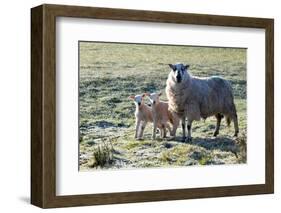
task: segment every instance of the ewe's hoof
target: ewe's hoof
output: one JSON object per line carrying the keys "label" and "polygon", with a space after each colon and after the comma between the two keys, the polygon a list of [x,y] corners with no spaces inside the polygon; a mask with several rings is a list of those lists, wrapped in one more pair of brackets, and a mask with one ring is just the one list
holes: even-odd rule
{"label": "ewe's hoof", "polygon": [[234,132],[236,133],[232,136],[234,137],[238,137],[238,132]]}
{"label": "ewe's hoof", "polygon": [[218,132],[214,132],[213,135],[215,137],[220,133]]}
{"label": "ewe's hoof", "polygon": [[192,137],[188,137],[185,139],[187,140],[185,141],[189,143],[192,142]]}

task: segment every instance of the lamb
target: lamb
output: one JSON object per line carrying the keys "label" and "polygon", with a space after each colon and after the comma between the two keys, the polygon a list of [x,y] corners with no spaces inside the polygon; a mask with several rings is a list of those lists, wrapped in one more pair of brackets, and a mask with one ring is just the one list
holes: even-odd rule
{"label": "lamb", "polygon": [[[166,130],[168,129],[172,138],[175,137],[176,132],[179,122],[178,116],[175,113],[168,110],[168,103],[166,102],[160,101],[159,97],[163,94],[161,93],[155,93],[149,94],[151,93],[146,93],[146,94],[149,98],[152,105],[153,126],[153,130],[152,139],[155,140],[156,135],[156,131],[157,125],[160,126],[163,131],[161,132],[161,136],[162,138],[166,138],[166,134],[167,134]],[[172,124],[173,127],[172,130],[168,123]]]}
{"label": "lamb", "polygon": [[[134,102],[136,106],[135,114],[136,122],[135,135],[135,139],[139,140],[142,139],[144,130],[148,122],[149,122],[153,123],[152,108],[145,104],[144,101],[145,94],[141,95],[132,96],[134,95],[132,95],[128,98],[134,100]],[[159,130],[162,131],[162,130],[161,126],[157,126],[161,129]]]}
{"label": "lamb", "polygon": [[[215,116],[217,120],[215,130],[213,134],[215,137],[219,134],[220,124],[223,117],[225,116],[229,127],[231,120],[233,121],[235,131],[234,136],[238,136],[239,131],[237,115],[232,89],[230,83],[226,80],[220,77],[215,76],[206,78],[201,78],[193,76],[188,72],[189,65],[179,64],[169,64],[171,71],[166,82],[166,93],[169,105],[169,110],[175,112],[181,120],[183,133],[183,140],[191,141],[191,132],[192,122],[195,120],[205,119],[211,116]],[[188,135],[186,139],[186,117],[187,119],[187,125]]]}

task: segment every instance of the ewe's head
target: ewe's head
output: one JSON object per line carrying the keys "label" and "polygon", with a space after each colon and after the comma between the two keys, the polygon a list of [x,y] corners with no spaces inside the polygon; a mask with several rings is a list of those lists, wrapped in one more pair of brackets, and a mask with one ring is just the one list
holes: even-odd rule
{"label": "ewe's head", "polygon": [[150,101],[152,105],[158,104],[160,100],[160,98],[159,97],[163,94],[161,93],[146,93],[145,92],[146,96],[148,96]]}
{"label": "ewe's head", "polygon": [[141,94],[143,95],[138,95],[134,96],[132,95],[128,97],[128,98],[133,100],[136,106],[142,106],[140,105],[144,104],[144,100],[145,94]]}
{"label": "ewe's head", "polygon": [[189,65],[186,65],[179,63],[175,64],[169,64],[169,66],[171,69],[170,75],[173,79],[175,82],[180,83],[183,81],[184,81],[188,78],[188,74],[187,71],[189,67]]}

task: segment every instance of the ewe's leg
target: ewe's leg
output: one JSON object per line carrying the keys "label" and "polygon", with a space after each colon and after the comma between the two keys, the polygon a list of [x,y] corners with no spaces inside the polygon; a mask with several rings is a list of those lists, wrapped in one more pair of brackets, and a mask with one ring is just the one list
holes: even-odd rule
{"label": "ewe's leg", "polygon": [[173,119],[173,123],[171,135],[173,137],[177,136],[176,135],[176,131],[179,125],[179,121],[178,117],[176,117]]}
{"label": "ewe's leg", "polygon": [[213,136],[216,137],[219,133],[219,132],[221,121],[223,117],[223,115],[219,113],[215,115],[215,116],[217,120],[215,131],[214,130]]}
{"label": "ewe's leg", "polygon": [[136,121],[135,137],[136,140],[138,137],[138,135],[140,124],[141,121],[138,119]]}
{"label": "ewe's leg", "polygon": [[192,140],[191,134],[192,120],[189,120],[188,118],[187,125],[188,135],[186,140],[187,142],[191,142]]}
{"label": "ewe's leg", "polygon": [[233,119],[235,132],[234,135],[234,137],[237,137],[239,132],[238,121],[237,114],[235,114],[232,119]]}
{"label": "ewe's leg", "polygon": [[185,116],[181,118],[182,128],[182,132],[183,136],[182,141],[184,142],[186,139],[186,125]]}
{"label": "ewe's leg", "polygon": [[199,121],[201,117],[200,105],[197,103],[190,103],[187,107],[186,118],[187,116],[187,122],[188,136],[187,141],[190,142],[191,142],[192,139],[191,134],[192,123],[194,120]]}

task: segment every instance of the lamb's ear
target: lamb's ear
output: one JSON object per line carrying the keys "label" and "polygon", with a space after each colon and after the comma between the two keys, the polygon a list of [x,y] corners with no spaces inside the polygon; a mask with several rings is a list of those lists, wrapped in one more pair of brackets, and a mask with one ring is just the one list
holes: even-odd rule
{"label": "lamb's ear", "polygon": [[146,95],[146,93],[143,93],[142,97],[145,97]]}
{"label": "lamb's ear", "polygon": [[161,96],[162,94],[162,92],[158,93],[158,96]]}
{"label": "lamb's ear", "polygon": [[175,71],[176,67],[172,64],[168,64],[171,69]]}
{"label": "lamb's ear", "polygon": [[135,98],[135,96],[131,95],[127,98],[134,100]]}
{"label": "lamb's ear", "polygon": [[184,66],[185,70],[189,70],[187,69],[191,66],[187,64]]}

